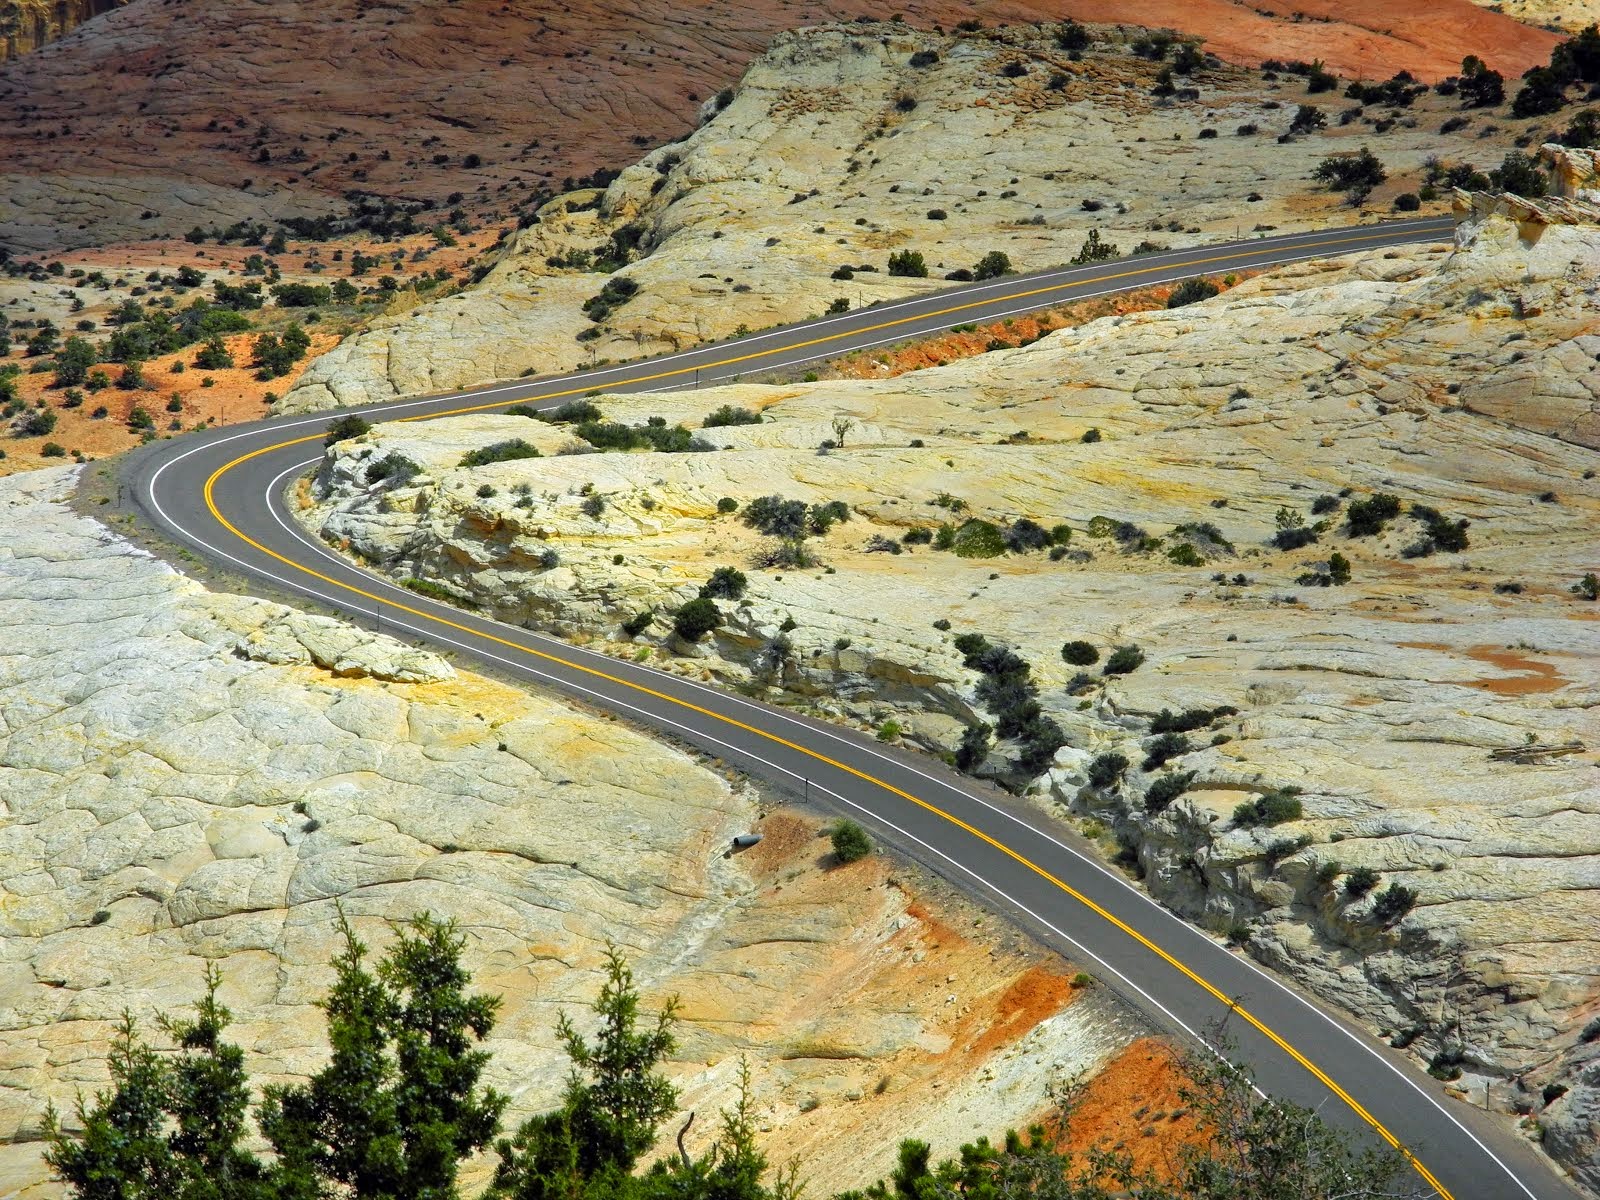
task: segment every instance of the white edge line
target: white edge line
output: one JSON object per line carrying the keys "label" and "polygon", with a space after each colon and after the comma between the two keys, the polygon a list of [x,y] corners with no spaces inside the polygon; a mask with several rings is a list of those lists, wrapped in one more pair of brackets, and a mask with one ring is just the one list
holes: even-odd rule
{"label": "white edge line", "polygon": [[[1337,1030],[1345,1037],[1375,1059],[1380,1062],[1437,1110],[1453,1125],[1458,1129],[1509,1177],[1530,1200],[1537,1200],[1536,1196],[1517,1176],[1512,1169],[1481,1141],[1472,1131],[1468,1129],[1433,1096],[1412,1079],[1396,1064],[1359,1039],[1348,1029],[1297,992],[1264,971],[1246,956],[1234,956],[1249,969],[1266,982],[1288,995],[1331,1027]],[[180,524],[172,519],[161,504],[156,494],[157,483],[161,476],[168,468],[190,456],[237,439],[256,435],[266,430],[257,429],[238,433],[187,450],[164,463],[152,474],[146,487],[152,507],[169,527],[182,531],[195,544],[201,546],[222,558],[235,564],[250,573],[263,576],[302,594],[321,599],[327,599],[301,585],[291,583],[272,572],[251,566],[231,554],[221,550],[195,535]],[[1106,877],[1120,884],[1131,893],[1148,904],[1165,918],[1197,939],[1212,950],[1217,950],[1217,944],[1191,925],[1164,908],[1147,894],[1135,888],[1125,880],[1113,875],[1100,864],[1095,862],[1047,833],[1038,829],[1019,817],[995,806],[982,798],[963,792],[958,792],[963,796],[978,803],[982,806],[1047,840],[1079,861],[1093,868]],[[491,395],[501,391],[518,390],[532,385],[524,384],[509,384],[496,387],[476,390],[464,393],[455,393],[413,401],[380,403],[373,406],[373,411],[396,412],[437,403],[448,402],[453,399],[463,399]],[[1037,920],[1042,924],[1056,932],[1072,945],[1079,946],[1076,941],[1011,898],[998,888],[977,876],[966,867],[956,864],[961,870],[978,878],[985,886]],[[598,375],[611,373],[626,368],[636,368],[647,365],[641,361],[605,368],[597,372],[577,373],[545,382],[554,383],[570,383],[587,381]],[[921,777],[944,787],[954,786],[917,769],[898,762],[854,742],[846,742],[853,748],[857,750],[865,749],[868,754],[908,770]],[[273,431],[323,423],[328,416],[325,412],[273,425]],[[642,668],[680,683],[686,683],[691,686],[713,693],[723,698],[731,698],[740,703],[750,704],[742,698],[697,684],[693,681],[684,680],[649,667]],[[929,299],[931,293],[912,297],[886,305],[880,305],[871,310],[880,313]],[[1314,252],[1308,254],[1256,265],[1264,269],[1317,257],[1337,257],[1341,255],[1324,255]],[[1386,228],[1398,232],[1404,229],[1432,228],[1433,220],[1390,224]],[[1045,280],[1067,272],[1060,272],[1046,275],[1008,279],[991,286],[995,287],[1015,284],[1020,281]],[[661,358],[649,360],[650,363],[657,364],[703,352],[706,348],[702,347]],[[1124,288],[1114,288],[1077,297],[1063,298],[1061,303],[1090,298],[1113,291],[1128,290]],[[753,341],[781,332],[793,331],[793,326],[780,330],[767,331],[754,338],[745,340],[742,344],[749,344]],[[779,709],[759,708],[764,715],[777,715],[797,724],[793,719]],[[883,340],[888,341],[901,340],[918,336],[925,336],[933,330],[928,330],[918,334],[907,333]],[[589,654],[594,654],[550,639],[545,639],[565,650]],[[926,844],[879,817],[873,817],[922,845]],[[951,298],[975,294],[980,289],[964,289],[951,294]],[[1048,306],[1040,304],[1032,304],[1011,312],[1031,311]],[[1168,1009],[1150,997],[1150,1002],[1163,1013],[1171,1016]],[[869,310],[855,310],[851,313],[831,320],[835,321],[843,320]],[[1189,247],[1179,251],[1169,252],[1173,254],[1190,253],[1197,249],[1204,249],[1208,247]],[[842,742],[847,741],[831,731],[823,731],[825,735]],[[392,622],[417,633],[421,636],[430,636],[400,622]],[[835,797],[863,812],[867,811],[854,803],[841,797]],[[1101,962],[1098,956],[1080,946],[1085,954],[1097,962]],[[1173,1020],[1193,1036],[1193,1031],[1173,1016]],[[817,727],[806,725],[802,726],[809,734],[818,732]],[[312,459],[297,465],[289,470],[298,469],[316,460]],[[1247,252],[1248,243],[1235,243],[1243,252]],[[482,653],[499,661],[498,657],[483,651],[472,650],[473,653]],[[815,328],[831,322],[827,321],[819,321],[808,328]],[[926,848],[943,858],[949,857],[931,847]],[[1216,270],[1195,272],[1194,275],[1214,274]],[[783,365],[795,365],[810,359],[800,359]],[[1156,255],[1147,258],[1129,261],[1155,261]],[[1130,987],[1144,995],[1142,991],[1130,983]],[[439,638],[442,640],[456,644],[448,638]],[[316,547],[319,552],[325,552],[322,547]],[[1118,972],[1112,971],[1120,978],[1124,978]],[[1293,237],[1312,235],[1287,235]],[[1007,314],[992,314],[992,316],[1002,316]],[[539,397],[527,397],[536,401]],[[543,678],[551,678],[539,673]],[[1350,228],[1363,228],[1361,225]],[[1224,246],[1215,249],[1224,249],[1228,247]],[[774,369],[770,366],[763,369]],[[598,659],[604,656],[595,655]],[[426,602],[420,598],[418,602]],[[613,660],[605,659],[608,663]],[[872,344],[884,344],[880,342]]]}
{"label": "white edge line", "polygon": [[[633,668],[771,718],[775,717],[806,736],[820,734],[825,738],[903,770],[934,785],[954,793],[1053,845],[1078,864],[1117,884],[1165,920],[1211,952],[1222,952],[1215,941],[1115,872],[1017,814],[927,772],[916,765],[900,761],[825,725],[802,722],[778,707],[761,705],[745,697],[643,664],[632,663]],[[1510,1167],[1425,1088],[1398,1065],[1353,1031],[1254,962],[1246,953],[1232,956],[1270,987],[1287,996],[1382,1065],[1422,1097],[1504,1171],[1529,1200],[1539,1200]],[[1106,968],[1214,1054],[1216,1049],[1163,1005],[1079,943],[983,877],[878,814],[869,813],[876,820],[955,865]],[[288,476],[322,459],[320,454],[286,468],[268,483],[263,499],[275,522],[291,537],[333,565],[350,569],[353,565],[316,542],[280,511],[281,483]],[[606,654],[567,643],[538,631],[509,626],[490,616],[477,618],[546,644],[557,651],[615,668],[616,660]],[[391,623],[425,638],[431,637],[515,667],[516,663],[492,652],[475,650],[447,636],[430,634],[391,617]],[[614,701],[582,685],[571,684],[535,667],[523,667],[539,677],[599,698],[606,705]],[[813,785],[865,814],[870,810],[819,785]],[[792,777],[796,773],[751,753],[750,757]],[[362,570],[375,581],[398,591],[397,585],[375,572]],[[653,722],[658,718],[621,701],[615,702]],[[419,597],[417,601],[437,608],[453,617],[456,611]],[[696,737],[703,736],[667,720]],[[729,744],[705,735],[720,746]]]}

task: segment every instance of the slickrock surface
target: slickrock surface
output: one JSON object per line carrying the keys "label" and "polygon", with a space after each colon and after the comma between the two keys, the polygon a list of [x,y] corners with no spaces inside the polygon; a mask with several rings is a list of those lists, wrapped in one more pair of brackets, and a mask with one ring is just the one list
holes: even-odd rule
{"label": "slickrock surface", "polygon": [[[1100,27],[1103,41],[1076,62],[1038,30],[946,38],[884,24],[831,27],[781,35],[744,76],[727,107],[685,141],[653,151],[599,194],[581,193],[552,201],[476,287],[372,327],[314,363],[280,406],[292,411],[360,403],[627,358],[815,315],[841,300],[853,308],[935,287],[991,250],[1004,252],[1017,271],[1071,262],[1092,230],[1126,253],[1143,244],[1176,247],[1270,229],[1282,231],[1347,224],[1360,214],[1310,179],[1325,156],[1371,146],[1393,177],[1367,201],[1372,214],[1390,215],[1394,196],[1414,189],[1430,155],[1492,164],[1503,151],[1477,138],[1481,115],[1447,137],[1437,131],[1457,102],[1423,96],[1406,119],[1382,134],[1359,122],[1279,143],[1301,101],[1321,104],[1332,119],[1346,102],[1308,93],[1302,78],[1276,80],[1217,63],[1192,77],[1201,99],[1175,103],[1152,95],[1159,65],[1133,55],[1128,44],[1139,32]],[[636,240],[644,256],[617,273],[640,290],[596,326],[581,307],[607,283],[606,276],[562,265],[615,239]],[[897,250],[923,253],[930,279],[890,276],[887,259]],[[911,66],[917,53],[938,55],[932,64]],[[851,279],[833,278],[845,266],[859,268]]]}
{"label": "slickrock surface", "polygon": [[1512,17],[1525,24],[1574,32],[1594,22],[1597,16],[1594,5],[1588,0],[1471,0],[1476,4],[1495,13]]}
{"label": "slickrock surface", "polygon": [[[1171,26],[1207,38],[1216,52],[1236,62],[1320,58],[1346,77],[1385,78],[1404,67],[1429,80],[1456,72],[1463,54],[1479,53],[1510,77],[1547,58],[1554,36],[1458,0],[1399,6],[1364,0],[1273,0],[994,0],[976,5],[949,0],[765,0],[648,6],[605,0],[552,5],[526,0],[330,0],[314,5],[278,0],[223,5],[140,0],[98,18],[59,41],[0,66],[0,240],[32,249],[181,234],[192,226],[337,210],[347,189],[440,201],[458,191],[487,206],[633,161],[639,149],[686,133],[703,103],[733,81],[775,34],[797,26],[899,13],[921,29],[978,16],[991,24],[1078,19]],[[0,20],[37,28],[37,0],[0,1]],[[109,8],[107,0],[80,1],[75,10]]]}
{"label": "slickrock surface", "polygon": [[[1046,807],[1094,816],[1096,830],[1133,848],[1151,891],[1447,1070],[1460,1059],[1463,1090],[1509,1108],[1540,1110],[1544,1085],[1582,1083],[1543,1111],[1553,1153],[1594,1187],[1600,1059],[1584,1032],[1600,1006],[1600,929],[1599,608],[1568,590],[1595,562],[1600,436],[1600,229],[1579,205],[1477,197],[1456,244],[1289,267],[1190,308],[1106,318],[1033,344],[891,379],[597,398],[608,419],[641,425],[652,414],[690,424],[725,401],[763,411],[763,424],[695,430],[717,453],[561,454],[571,430],[519,417],[485,416],[386,427],[338,447],[303,500],[313,527],[384,571],[433,580],[495,613],[866,726],[895,720],[903,737],[944,752],[983,711],[951,638],[976,631],[1018,648],[1069,741],[1035,789]],[[848,505],[853,518],[809,543],[830,569],[755,569],[762,538],[716,506],[769,494]],[[872,541],[967,518],[1071,526],[1067,554],[964,559],[923,546],[871,553]],[[1236,707],[1196,733],[1170,766],[1195,773],[1189,793],[1157,816],[1142,805],[1149,721],[1160,709]],[[1380,491],[1470,523],[1465,551],[1406,556],[1424,537],[1424,521],[1404,514],[1376,537],[1349,536],[1345,509]],[[667,615],[723,564],[750,574],[748,600],[722,603],[726,626],[697,647],[676,641]],[[1142,647],[1146,665],[1071,695],[1063,641]],[[1361,866],[1417,892],[1416,909],[1388,926],[1330,880]],[[1234,807],[1273,788],[1302,787],[1303,818],[1272,829],[1239,828]],[[1134,763],[1122,794],[1083,791],[1089,757],[1116,749]],[[464,450],[519,435],[548,457],[460,469]],[[1280,514],[1321,529],[1320,540],[1290,553],[1271,548]],[[369,485],[367,465],[391,451],[408,456],[421,473]],[[1491,753],[1572,742],[1579,752],[1517,765]],[[1101,533],[1120,520],[1163,542],[1142,552]],[[1314,586],[1334,550],[1351,562],[1348,585]],[[619,623],[654,606],[655,621],[631,641]],[[820,452],[837,416],[849,420],[842,449]],[[1230,547],[1176,526],[1211,521]],[[1187,542],[1204,565],[1181,567],[1167,555]],[[1015,748],[1002,744],[990,759],[1003,771]]]}
{"label": "slickrock surface", "polygon": [[[493,1043],[492,1082],[514,1095],[514,1120],[553,1101],[565,1074],[551,1026],[594,997],[604,942],[622,944],[652,1001],[675,991],[684,998],[683,1046],[670,1071],[704,1115],[729,1101],[741,1053],[752,1059],[762,1126],[778,1160],[797,1152],[823,1192],[885,1170],[901,1133],[943,1144],[1034,1115],[1051,1080],[1108,1063],[1125,1082],[1145,1071],[1138,1027],[1099,988],[1073,989],[1064,963],[1040,954],[933,885],[914,896],[881,858],[830,869],[816,819],[770,805],[714,769],[618,724],[454,670],[433,655],[268,603],[205,591],[64,506],[70,470],[0,479],[0,842],[0,1194],[55,1195],[37,1155],[43,1105],[101,1085],[111,1025],[126,1006],[153,1032],[153,1018],[196,999],[207,960],[220,964],[238,1038],[258,1079],[292,1077],[318,1065],[324,1037],[312,1000],[326,988],[336,900],[372,942],[385,941],[384,922],[425,908],[461,921],[478,985],[507,997]],[[755,827],[767,837],[753,852],[725,858],[729,837]]]}

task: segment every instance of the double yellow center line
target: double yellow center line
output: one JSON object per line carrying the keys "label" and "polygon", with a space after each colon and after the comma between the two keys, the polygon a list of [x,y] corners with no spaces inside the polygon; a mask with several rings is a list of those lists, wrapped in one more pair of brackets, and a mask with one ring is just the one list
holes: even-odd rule
{"label": "double yellow center line", "polygon": [[[589,666],[488,633],[333,578],[271,550],[238,529],[219,509],[214,494],[218,481],[241,464],[276,451],[318,440],[319,434],[283,441],[239,456],[211,473],[204,486],[205,505],[219,525],[257,552],[338,590],[479,639],[636,692],[763,738],[897,796],[993,848],[1076,901],[1175,970],[1270,1041],[1345,1104],[1406,1160],[1443,1200],[1454,1200],[1453,1194],[1380,1120],[1290,1042],[1188,965],[1069,884],[1013,848],[945,810],[890,783],[773,732],[675,696]],[[699,364],[633,376],[616,381],[612,386],[623,387],[758,360],[1005,302],[1039,297],[1079,287],[1252,257],[1255,251],[1239,250],[1126,270],[1000,295]],[[1329,237],[1286,249],[1320,249],[1389,239],[1390,233]],[[492,403],[466,406],[400,419],[418,421],[503,407],[514,400],[503,399]],[[586,389],[575,387],[520,398],[542,401],[573,395]]]}

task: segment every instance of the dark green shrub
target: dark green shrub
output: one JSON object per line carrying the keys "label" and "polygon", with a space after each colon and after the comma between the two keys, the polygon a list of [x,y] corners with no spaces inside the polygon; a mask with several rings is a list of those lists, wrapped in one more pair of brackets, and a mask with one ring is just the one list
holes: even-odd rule
{"label": "dark green shrub", "polygon": [[1127,645],[1115,649],[1107,660],[1103,673],[1107,675],[1117,675],[1131,673],[1144,663],[1145,659],[1144,653],[1137,646]]}
{"label": "dark green shrub", "polygon": [[1234,824],[1244,827],[1261,825],[1273,826],[1292,820],[1300,819],[1303,814],[1303,806],[1297,795],[1287,789],[1266,793],[1236,806],[1233,815]]}
{"label": "dark green shrub", "polygon": [[1205,728],[1218,719],[1236,714],[1238,710],[1230,706],[1222,706],[1213,709],[1199,708],[1186,709],[1176,714],[1164,707],[1153,720],[1150,728],[1153,733],[1185,733]]}
{"label": "dark green shrub", "polygon": [[214,335],[206,340],[196,353],[194,367],[204,370],[216,370],[229,369],[235,367],[235,360],[220,335]]}
{"label": "dark green shrub", "polygon": [[843,819],[834,825],[830,833],[830,839],[835,859],[842,864],[849,864],[864,858],[872,852],[873,847],[870,837],[862,826],[853,820]]}
{"label": "dark green shrub", "polygon": [[1535,67],[1523,75],[1524,82],[1514,99],[1511,108],[1511,115],[1519,119],[1556,113],[1566,104],[1565,81],[1548,67]]}
{"label": "dark green shrub", "polygon": [[1090,786],[1100,790],[1105,790],[1117,784],[1122,778],[1129,765],[1129,760],[1123,755],[1114,751],[1099,754],[1088,764],[1087,777]]}
{"label": "dark green shrub", "polygon": [[1505,97],[1504,78],[1500,72],[1488,68],[1481,58],[1470,54],[1463,60],[1461,73],[1458,83],[1458,91],[1466,107],[1472,108],[1493,107],[1503,102]]}
{"label": "dark green shrub", "polygon": [[1398,883],[1392,883],[1374,898],[1372,916],[1378,923],[1386,925],[1394,923],[1411,911],[1417,899],[1417,892]]}
{"label": "dark green shrub", "polygon": [[1331,190],[1364,195],[1387,179],[1387,173],[1380,160],[1366,147],[1354,153],[1333,155],[1323,159],[1313,173],[1314,178],[1328,186]]}
{"label": "dark green shrub", "polygon": [[903,250],[891,254],[888,260],[888,272],[889,276],[908,277],[926,277],[929,272],[923,255],[919,252],[908,250]]}
{"label": "dark green shrub", "polygon": [[364,473],[365,480],[369,483],[375,483],[388,479],[393,479],[398,483],[403,483],[422,469],[419,465],[407,457],[396,452],[391,452],[369,463]]}
{"label": "dark green shrub", "polygon": [[471,608],[477,607],[476,603],[457,594],[450,589],[433,580],[412,577],[401,580],[401,585],[411,591],[438,600]]}
{"label": "dark green shrub", "polygon": [[1292,551],[1314,543],[1319,539],[1314,529],[1301,525],[1291,525],[1278,529],[1271,540],[1271,544],[1276,548],[1285,551]]}
{"label": "dark green shrub", "polygon": [[1081,437],[1080,441],[1085,444],[1091,444],[1100,442],[1103,436],[1100,430],[1096,427],[1091,427],[1085,431]]}
{"label": "dark green shrub", "polygon": [[724,566],[716,569],[708,581],[700,589],[700,596],[706,598],[736,600],[740,599],[745,595],[747,588],[747,578],[743,572],[735,568]]}
{"label": "dark green shrub", "polygon": [[21,437],[46,436],[54,431],[58,420],[58,413],[47,409],[38,409],[27,413],[18,424],[16,436]]}
{"label": "dark green shrub", "polygon": [[1002,251],[990,251],[977,261],[973,269],[973,279],[980,281],[1000,277],[1011,273],[1013,269],[1009,257]]}
{"label": "dark green shrub", "polygon": [[950,549],[960,558],[992,558],[1005,553],[1007,549],[1006,540],[1001,530],[993,524],[978,518],[970,518],[954,530]]}
{"label": "dark green shrub", "polygon": [[1408,192],[1397,196],[1394,202],[1394,206],[1397,211],[1408,212],[1414,212],[1419,210],[1421,206],[1421,199],[1417,194]]}
{"label": "dark green shrub", "polygon": [[1505,156],[1500,166],[1489,172],[1491,184],[1497,189],[1520,196],[1535,198],[1546,195],[1548,188],[1547,180],[1535,161],[1519,151],[1510,151]]}
{"label": "dark green shrub", "polygon": [[291,324],[280,336],[269,332],[258,335],[253,345],[252,366],[257,368],[257,379],[264,380],[278,378],[288,374],[310,347],[310,338],[298,324]]}
{"label": "dark green shrub", "polygon": [[1360,898],[1372,890],[1380,880],[1379,872],[1369,867],[1359,867],[1352,870],[1346,875],[1343,886],[1344,893],[1353,898]]}
{"label": "dark green shrub", "polygon": [[655,612],[653,608],[638,612],[621,623],[622,630],[627,637],[633,638],[644,632],[654,621]]}
{"label": "dark green shrub", "polygon": [[601,422],[587,421],[577,425],[573,431],[578,437],[599,449],[606,450],[628,451],[642,447],[646,442],[640,430],[618,422]]}
{"label": "dark green shrub", "polygon": [[1193,748],[1188,738],[1181,734],[1169,732],[1161,735],[1145,745],[1146,755],[1140,768],[1147,773],[1157,770],[1171,759],[1190,752]]}
{"label": "dark green shrub", "polygon": [[717,503],[717,513],[724,515],[731,514],[737,511],[739,507],[738,501],[730,497],[721,497]]}
{"label": "dark green shrub", "polygon": [[300,283],[283,283],[269,289],[280,307],[314,307],[328,303],[331,299],[331,290],[328,286]]}
{"label": "dark green shrub", "polygon": [[613,276],[606,281],[599,293],[584,302],[582,308],[592,321],[598,323],[605,320],[615,308],[620,307],[636,295],[639,290],[639,284],[631,278],[619,276]]}
{"label": "dark green shrub", "polygon": [[702,428],[710,428],[758,424],[762,422],[762,415],[750,409],[724,404],[706,416],[702,423]]}
{"label": "dark green shrub", "polygon": [[807,520],[807,507],[803,501],[786,499],[777,495],[768,495],[751,500],[745,505],[740,519],[746,525],[768,536],[786,539],[797,539],[805,537],[809,531]]}
{"label": "dark green shrub", "polygon": [[678,609],[673,618],[673,629],[678,636],[689,642],[696,642],[722,624],[723,618],[714,601],[705,597],[699,597],[686,603]]}
{"label": "dark green shrub", "polygon": [[89,369],[97,362],[97,355],[93,345],[84,338],[75,335],[68,337],[55,359],[55,385],[59,387],[72,387],[81,385],[86,382]]}
{"label": "dark green shrub", "polygon": [[955,755],[955,767],[966,774],[976,770],[987,758],[991,748],[991,727],[985,723],[969,727],[964,731]]}
{"label": "dark green shrub", "polygon": [[1560,138],[1561,144],[1574,148],[1591,148],[1600,147],[1600,109],[1586,109],[1574,118]]}
{"label": "dark green shrub", "polygon": [[1052,544],[1051,534],[1036,522],[1028,518],[1022,518],[1004,530],[1003,537],[1007,549],[1015,553],[1024,553],[1046,548]]}
{"label": "dark green shrub", "polygon": [[1401,508],[1399,499],[1391,494],[1377,493],[1366,499],[1349,502],[1346,512],[1349,534],[1353,537],[1371,536],[1381,533],[1389,521],[1398,516]]}
{"label": "dark green shrub", "polygon": [[1314,105],[1300,104],[1292,120],[1289,131],[1291,135],[1308,134],[1326,126],[1327,119],[1325,113]]}
{"label": "dark green shrub", "polygon": [[1119,248],[1114,244],[1104,241],[1097,229],[1091,229],[1080,249],[1071,261],[1073,265],[1084,265],[1116,258],[1120,253]]}
{"label": "dark green shrub", "polygon": [[1064,643],[1061,649],[1061,656],[1064,662],[1076,666],[1086,666],[1091,665],[1098,661],[1100,654],[1099,650],[1091,643],[1081,640],[1075,640]]}
{"label": "dark green shrub", "polygon": [[1170,772],[1159,777],[1150,784],[1144,795],[1144,805],[1147,812],[1153,815],[1163,811],[1189,788],[1196,776],[1196,772]]}
{"label": "dark green shrub", "polygon": [[[516,406],[515,415],[532,416],[547,423],[582,424],[602,421],[604,417],[600,408],[586,398],[569,401],[554,409],[542,412],[529,409],[524,406]],[[508,414],[515,410],[508,408]]]}
{"label": "dark green shrub", "polygon": [[465,468],[478,467],[500,462],[542,457],[540,451],[523,439],[514,438],[498,442],[467,452],[460,461],[459,466]]}
{"label": "dark green shrub", "polygon": [[1172,309],[1196,303],[1216,296],[1221,292],[1217,285],[1206,279],[1189,279],[1182,283],[1172,291],[1167,301],[1166,308]]}
{"label": "dark green shrub", "polygon": [[1466,519],[1451,520],[1431,506],[1414,503],[1410,507],[1409,514],[1424,523],[1425,531],[1423,539],[1402,551],[1405,557],[1422,557],[1438,552],[1456,553],[1465,550],[1469,543],[1466,531],[1470,524]]}

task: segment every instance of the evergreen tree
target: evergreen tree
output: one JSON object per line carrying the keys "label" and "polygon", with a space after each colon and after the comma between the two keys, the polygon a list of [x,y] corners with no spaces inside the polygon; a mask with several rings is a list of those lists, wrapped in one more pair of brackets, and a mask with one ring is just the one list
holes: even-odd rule
{"label": "evergreen tree", "polygon": [[132,1013],[124,1013],[112,1042],[108,1061],[113,1086],[96,1094],[92,1105],[80,1095],[74,1109],[84,1132],[74,1137],[64,1133],[53,1105],[46,1111],[44,1159],[81,1200],[164,1200],[178,1193],[180,1177],[176,1160],[169,1154],[166,1135],[169,1074],[159,1055],[139,1037]]}
{"label": "evergreen tree", "polygon": [[675,1107],[678,1093],[656,1069],[676,1045],[671,1029],[678,1007],[676,997],[667,1000],[649,1025],[640,1029],[639,998],[629,966],[614,945],[606,953],[606,981],[593,1007],[602,1022],[592,1045],[563,1013],[556,1029],[572,1066],[560,1110],[525,1121],[514,1137],[496,1145],[501,1158],[490,1195],[511,1200],[561,1200],[586,1195],[614,1195],[638,1160],[654,1144],[656,1127]]}
{"label": "evergreen tree", "polygon": [[353,1197],[455,1200],[458,1160],[491,1143],[507,1098],[478,1084],[489,1055],[470,1047],[493,1029],[499,997],[466,994],[469,977],[459,961],[464,941],[453,924],[419,914],[400,930],[398,941],[373,974],[365,967],[366,948],[341,913],[339,925],[345,948],[334,961],[337,980],[321,1006],[327,1014],[332,1062],[303,1086],[270,1089],[263,1105],[262,1129],[291,1170],[290,1195],[305,1196],[318,1175],[345,1187]]}
{"label": "evergreen tree", "polygon": [[96,352],[92,344],[82,337],[74,335],[69,337],[55,358],[55,385],[59,387],[80,386],[86,382],[88,371],[97,361]]}
{"label": "evergreen tree", "polygon": [[167,1110],[176,1126],[167,1139],[181,1179],[179,1195],[184,1200],[251,1200],[268,1195],[262,1185],[265,1173],[260,1159],[239,1145],[246,1138],[250,1093],[241,1049],[220,1039],[231,1020],[231,1012],[216,1000],[222,977],[216,965],[209,964],[206,973],[206,991],[192,1019],[161,1018],[161,1028],[184,1052],[168,1066]]}

